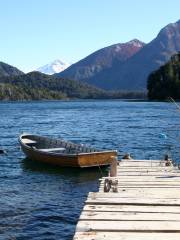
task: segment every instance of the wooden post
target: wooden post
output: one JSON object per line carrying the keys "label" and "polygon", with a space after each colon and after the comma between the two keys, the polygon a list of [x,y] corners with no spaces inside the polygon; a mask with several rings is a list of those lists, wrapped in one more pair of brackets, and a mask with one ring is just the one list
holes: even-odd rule
{"label": "wooden post", "polygon": [[110,167],[110,177],[116,177],[117,175],[117,157],[113,157],[115,156],[111,157],[112,159],[112,161]]}

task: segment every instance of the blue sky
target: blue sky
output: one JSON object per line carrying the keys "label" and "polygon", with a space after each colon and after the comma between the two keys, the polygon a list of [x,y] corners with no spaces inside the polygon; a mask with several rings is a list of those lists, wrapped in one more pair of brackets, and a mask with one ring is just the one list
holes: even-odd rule
{"label": "blue sky", "polygon": [[70,62],[75,62],[95,51],[103,47],[117,43],[126,42],[132,39],[136,38],[145,42],[151,41],[158,33],[160,29],[169,23],[174,22],[180,19],[180,0],[0,0],[0,27],[1,31],[0,44],[0,60],[15,66],[22,70],[27,72],[58,58]]}

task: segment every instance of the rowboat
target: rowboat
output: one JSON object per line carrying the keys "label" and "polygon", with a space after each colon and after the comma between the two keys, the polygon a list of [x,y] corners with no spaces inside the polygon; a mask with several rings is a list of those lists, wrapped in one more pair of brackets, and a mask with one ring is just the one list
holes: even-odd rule
{"label": "rowboat", "polygon": [[47,137],[29,134],[22,134],[19,138],[20,145],[22,150],[28,159],[51,164],[66,167],[78,167],[82,168],[87,167],[92,167],[110,165],[112,161],[117,155],[117,150],[99,150],[92,148],[86,146],[81,144],[77,144],[70,142],[65,141],[61,139],[55,139]]}

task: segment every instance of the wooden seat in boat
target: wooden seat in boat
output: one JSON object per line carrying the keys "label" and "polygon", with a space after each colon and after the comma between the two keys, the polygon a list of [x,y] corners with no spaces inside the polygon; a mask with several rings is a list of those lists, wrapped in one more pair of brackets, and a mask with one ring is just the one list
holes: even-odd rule
{"label": "wooden seat in boat", "polygon": [[64,148],[60,147],[62,148],[52,148],[42,149],[38,149],[38,150],[46,152],[60,151],[64,151],[66,149]]}
{"label": "wooden seat in boat", "polygon": [[30,139],[24,138],[23,137],[22,142],[25,144],[34,144],[38,142],[35,141]]}

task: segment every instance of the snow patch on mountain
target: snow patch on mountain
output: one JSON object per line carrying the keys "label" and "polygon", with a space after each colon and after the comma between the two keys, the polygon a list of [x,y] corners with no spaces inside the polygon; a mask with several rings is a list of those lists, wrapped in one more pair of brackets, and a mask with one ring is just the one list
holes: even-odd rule
{"label": "snow patch on mountain", "polygon": [[57,73],[59,73],[63,71],[71,65],[70,63],[65,62],[58,59],[54,61],[41,67],[40,67],[37,69],[36,70],[43,73],[51,75]]}
{"label": "snow patch on mountain", "polygon": [[115,52],[120,52],[122,49],[123,48],[119,45],[118,44],[115,48]]}
{"label": "snow patch on mountain", "polygon": [[143,43],[137,39],[134,39],[130,41],[126,44],[134,45],[132,46],[140,48],[145,44]]}

